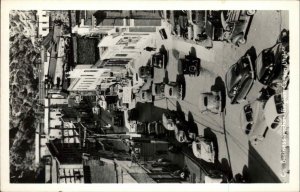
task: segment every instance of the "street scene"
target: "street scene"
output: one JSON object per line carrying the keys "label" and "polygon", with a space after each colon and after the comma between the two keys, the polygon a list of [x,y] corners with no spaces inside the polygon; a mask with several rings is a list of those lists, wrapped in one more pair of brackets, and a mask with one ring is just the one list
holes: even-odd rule
{"label": "street scene", "polygon": [[[25,12],[12,12],[13,17],[36,26],[30,37],[36,48],[39,59],[34,61],[34,81],[32,94],[28,88],[17,88],[20,80],[17,76],[18,70],[10,65],[11,76],[10,80],[11,108],[10,138],[15,139],[10,142],[11,183],[19,182],[20,175],[25,179],[26,172],[21,170],[21,163],[18,163],[17,146],[25,146],[21,139],[23,134],[30,138],[29,131],[18,132],[18,126],[29,127],[16,119],[21,118],[26,119],[22,114],[34,114],[31,121],[33,128],[31,132],[32,146],[25,149],[32,152],[36,183],[288,183],[290,171],[289,160],[289,113],[288,109],[289,81],[289,12],[282,10],[136,10],[77,10],[59,11],[40,10],[30,12],[32,17],[24,16]],[[29,110],[25,113],[15,107],[16,103],[36,94],[33,111]],[[15,98],[23,90],[25,95],[20,101]],[[23,155],[29,157],[29,152]]]}

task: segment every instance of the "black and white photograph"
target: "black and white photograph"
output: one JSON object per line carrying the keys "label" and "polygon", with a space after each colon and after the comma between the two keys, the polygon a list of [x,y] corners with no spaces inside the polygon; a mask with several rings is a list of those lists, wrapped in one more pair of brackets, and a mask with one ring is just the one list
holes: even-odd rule
{"label": "black and white photograph", "polygon": [[5,83],[1,77],[1,84],[8,84],[8,93],[7,106],[8,125],[0,127],[7,130],[8,145],[2,147],[8,150],[8,183],[13,184],[80,184],[153,184],[202,184],[213,183],[228,186],[239,184],[289,184],[292,178],[290,161],[292,129],[299,128],[289,120],[291,103],[289,97],[293,93],[290,82],[290,45],[295,40],[290,37],[292,15],[288,9],[250,9],[246,6],[241,9],[202,9],[197,7],[183,10],[160,7],[156,9],[105,9],[95,5],[93,9],[68,9],[64,10],[46,9],[12,9],[8,11],[8,71]]}

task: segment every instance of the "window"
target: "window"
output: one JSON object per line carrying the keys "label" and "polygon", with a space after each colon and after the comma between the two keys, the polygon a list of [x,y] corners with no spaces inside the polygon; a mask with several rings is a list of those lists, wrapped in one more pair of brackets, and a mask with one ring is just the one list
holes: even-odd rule
{"label": "window", "polygon": [[208,98],[206,97],[204,97],[204,106],[207,107],[208,103]]}
{"label": "window", "polygon": [[93,82],[95,81],[87,80],[82,81],[85,82]]}
{"label": "window", "polygon": [[42,28],[42,31],[46,31],[48,29],[46,28]]}
{"label": "window", "polygon": [[172,88],[170,88],[169,91],[169,95],[172,96]]}
{"label": "window", "polygon": [[99,70],[84,70],[84,72],[97,72]]}
{"label": "window", "polygon": [[135,46],[125,46],[124,49],[135,49]]}
{"label": "window", "polygon": [[117,54],[114,56],[121,57],[126,57],[128,55],[126,54]]}

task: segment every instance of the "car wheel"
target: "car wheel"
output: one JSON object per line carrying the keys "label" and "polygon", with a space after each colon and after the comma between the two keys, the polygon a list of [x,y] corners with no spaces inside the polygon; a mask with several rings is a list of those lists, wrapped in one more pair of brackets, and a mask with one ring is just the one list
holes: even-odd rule
{"label": "car wheel", "polygon": [[249,17],[250,16],[254,15],[256,11],[254,10],[247,10],[246,13]]}
{"label": "car wheel", "polygon": [[231,39],[231,42],[236,45],[238,46],[242,44],[245,44],[246,42],[245,38],[244,37],[243,33],[239,33],[241,34],[238,34]]}
{"label": "car wheel", "polygon": [[238,44],[245,44],[246,42],[245,38],[241,38],[238,40]]}

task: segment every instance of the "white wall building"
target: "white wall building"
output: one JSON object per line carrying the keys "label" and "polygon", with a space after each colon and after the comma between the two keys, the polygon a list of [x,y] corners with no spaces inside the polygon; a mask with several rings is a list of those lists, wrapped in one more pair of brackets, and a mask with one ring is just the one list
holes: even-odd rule
{"label": "white wall building", "polygon": [[104,78],[109,77],[109,74],[110,70],[108,69],[100,68],[102,69],[92,68],[83,68],[79,67],[78,69],[77,66],[74,70],[69,73],[70,76],[68,77],[72,79],[71,83],[68,89],[68,91],[95,91],[97,87]]}
{"label": "white wall building", "polygon": [[49,22],[50,18],[47,12],[47,11],[42,10],[38,10],[37,12],[38,22],[38,35],[43,37],[47,35],[49,32]]}

